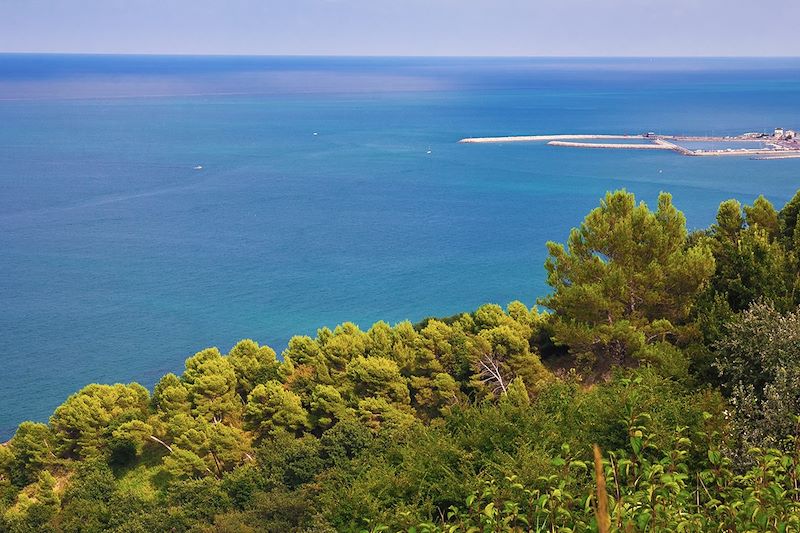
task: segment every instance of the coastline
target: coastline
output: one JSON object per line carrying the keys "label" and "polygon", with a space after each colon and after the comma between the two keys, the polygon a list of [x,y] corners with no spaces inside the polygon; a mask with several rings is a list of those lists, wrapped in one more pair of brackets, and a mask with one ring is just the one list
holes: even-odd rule
{"label": "coastline", "polygon": [[[778,128],[773,138],[762,134],[748,133],[736,136],[697,136],[661,135],[656,133],[611,135],[607,134],[567,134],[462,138],[457,143],[477,144],[532,142],[546,142],[550,146],[577,148],[643,150],[669,150],[685,156],[760,156],[753,159],[788,159],[800,157],[800,143],[792,130],[788,130],[790,134],[783,137],[783,129]],[[682,142],[707,142],[736,143],[740,142],[759,143],[767,147],[745,148],[691,149],[677,143]],[[593,143],[576,141],[599,140],[631,140],[634,139],[650,141],[652,143]]]}

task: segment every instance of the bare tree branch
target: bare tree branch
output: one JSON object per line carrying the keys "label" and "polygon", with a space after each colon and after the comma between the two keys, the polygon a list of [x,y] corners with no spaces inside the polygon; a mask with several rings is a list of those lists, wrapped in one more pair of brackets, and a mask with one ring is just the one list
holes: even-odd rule
{"label": "bare tree branch", "polygon": [[163,446],[172,454],[173,450],[170,446],[160,439],[150,434],[149,438],[155,442],[159,443]]}
{"label": "bare tree branch", "polygon": [[478,362],[481,367],[479,374],[481,378],[481,382],[485,384],[492,383],[496,383],[493,392],[497,393],[500,389],[504,394],[507,390],[506,382],[499,368],[492,357],[488,355],[484,355]]}

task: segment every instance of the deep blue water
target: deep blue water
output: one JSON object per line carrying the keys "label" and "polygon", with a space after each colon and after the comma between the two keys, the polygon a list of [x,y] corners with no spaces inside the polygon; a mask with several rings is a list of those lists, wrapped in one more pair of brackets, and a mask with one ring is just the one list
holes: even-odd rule
{"label": "deep blue water", "polygon": [[351,320],[365,328],[378,319],[394,322],[471,310],[484,302],[534,301],[547,292],[543,266],[546,240],[562,240],[606,191],[625,187],[652,204],[660,190],[670,191],[692,227],[708,226],[720,201],[733,196],[748,202],[761,192],[780,206],[800,187],[800,160],[754,161],[738,158],[692,158],[661,152],[575,150],[537,145],[463,145],[455,142],[465,136],[560,133],[639,133],[728,134],[800,126],[800,60],[209,58],[0,55],[0,406],[0,438],[8,437],[23,419],[45,420],[54,407],[87,382],[139,381],[148,386],[167,371],[179,371],[185,358],[212,344],[226,350],[246,336],[282,349],[290,336]]}

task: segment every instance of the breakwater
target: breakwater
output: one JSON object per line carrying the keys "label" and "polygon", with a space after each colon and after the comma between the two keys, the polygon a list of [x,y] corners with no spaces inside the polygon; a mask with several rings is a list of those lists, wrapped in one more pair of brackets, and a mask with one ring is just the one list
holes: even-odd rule
{"label": "breakwater", "polygon": [[655,144],[651,144],[611,143],[593,143],[583,142],[561,141],[551,141],[546,144],[553,146],[569,147],[580,148],[609,149],[627,149],[650,150],[672,150],[673,148],[667,145]]}
{"label": "breakwater", "polygon": [[580,140],[613,140],[636,139],[645,139],[645,135],[616,135],[594,134],[559,134],[555,135],[539,135],[517,136],[481,137],[464,138],[458,141],[460,143],[499,143],[522,142],[540,142],[557,141]]}
{"label": "breakwater", "polygon": [[[759,159],[800,157],[800,143],[793,137],[777,138],[759,134],[745,134],[738,136],[695,136],[661,135],[653,133],[644,134],[564,134],[487,137],[472,137],[461,139],[458,143],[473,143],[477,144],[498,143],[545,142],[550,146],[574,148],[642,150],[668,150],[687,156],[750,156]],[[738,148],[690,149],[680,143],[697,143],[697,142],[720,143],[756,143],[761,146],[753,148]],[[606,142],[585,142],[589,141],[624,141],[627,140],[646,140],[642,143]]]}

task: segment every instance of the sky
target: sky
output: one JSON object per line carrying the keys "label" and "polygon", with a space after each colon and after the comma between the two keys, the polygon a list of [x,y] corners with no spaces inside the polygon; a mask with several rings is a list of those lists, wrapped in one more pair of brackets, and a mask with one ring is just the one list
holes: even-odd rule
{"label": "sky", "polygon": [[149,54],[342,55],[472,56],[800,56],[800,38],[796,29],[800,18],[800,1],[727,0],[247,0],[0,0],[0,52],[120,53]]}

